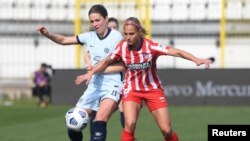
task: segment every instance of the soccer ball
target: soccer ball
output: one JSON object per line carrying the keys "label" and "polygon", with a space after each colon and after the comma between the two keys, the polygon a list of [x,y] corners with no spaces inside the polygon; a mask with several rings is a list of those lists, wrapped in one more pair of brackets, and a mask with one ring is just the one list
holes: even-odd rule
{"label": "soccer ball", "polygon": [[66,126],[70,129],[74,130],[75,131],[80,131],[84,129],[87,125],[87,124],[89,117],[87,112],[83,109],[76,107],[74,107],[67,111],[66,115],[65,116],[65,120]]}

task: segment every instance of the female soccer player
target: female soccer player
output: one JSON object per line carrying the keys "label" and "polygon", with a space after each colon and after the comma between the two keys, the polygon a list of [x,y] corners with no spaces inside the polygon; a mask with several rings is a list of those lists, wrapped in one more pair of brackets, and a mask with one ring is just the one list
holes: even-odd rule
{"label": "female soccer player", "polygon": [[[85,109],[90,116],[93,111],[97,111],[94,124],[91,133],[91,141],[106,141],[106,123],[115,109],[120,98],[120,95],[123,83],[122,82],[122,77],[121,73],[114,73],[110,74],[98,74],[94,75],[89,84],[88,87],[75,106]],[[117,45],[123,38],[120,32],[108,28],[108,15],[107,11],[105,7],[101,5],[95,5],[91,7],[88,14],[91,26],[94,30],[89,32],[83,33],[76,36],[67,37],[62,35],[49,32],[44,26],[38,26],[37,30],[43,35],[55,42],[59,44],[65,45],[76,44],[85,44],[88,49],[91,58],[91,62],[93,66],[106,57],[114,50]],[[82,132],[76,132],[69,129],[68,134],[71,141],[82,141]]]}
{"label": "female soccer player", "polygon": [[111,63],[117,60],[122,60],[125,64],[127,68],[125,78],[125,83],[123,87],[123,97],[122,99],[125,118],[125,126],[122,132],[122,141],[134,141],[134,133],[136,125],[137,120],[142,106],[142,101],[144,101],[151,112],[157,123],[164,137],[165,141],[178,141],[178,137],[176,133],[172,130],[170,119],[170,115],[168,111],[168,104],[165,98],[163,89],[160,81],[157,75],[156,66],[156,62],[157,58],[161,55],[167,55],[184,58],[193,62],[198,66],[204,64],[209,68],[211,61],[207,59],[202,59],[198,58],[191,54],[182,50],[159,44],[143,37],[146,33],[145,29],[142,27],[138,19],[133,17],[131,17],[126,20],[123,28],[124,30],[125,40],[121,41],[118,45],[113,53],[102,61],[89,72],[80,78],[77,79],[76,82],[78,84],[85,80],[87,84],[92,77],[92,75],[102,71]]}
{"label": "female soccer player", "polygon": [[[110,17],[108,20],[108,27],[112,29],[113,30],[119,30],[119,24],[117,19],[113,17]],[[84,58],[86,65],[86,67],[88,71],[92,69],[93,66],[92,65],[89,53],[89,51],[86,51],[85,55],[84,53]],[[124,120],[124,116],[121,102],[119,102],[118,109],[119,107],[120,115],[120,121],[123,128],[125,123]],[[117,65],[113,66],[115,67],[108,67],[110,68],[106,70],[106,73],[109,73],[113,71],[117,71]],[[95,115],[93,115],[90,119],[90,130],[92,130],[93,126],[93,124],[92,124],[95,118]]]}

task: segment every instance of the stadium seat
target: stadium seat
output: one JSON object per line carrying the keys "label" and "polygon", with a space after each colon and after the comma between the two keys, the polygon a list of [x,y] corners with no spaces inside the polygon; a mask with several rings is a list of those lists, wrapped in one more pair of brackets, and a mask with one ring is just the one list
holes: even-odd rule
{"label": "stadium seat", "polygon": [[[120,13],[121,13],[119,17],[119,19],[124,20],[125,20],[130,17],[136,17],[140,15],[137,15],[137,11],[138,12],[135,7],[135,2],[123,2],[120,6],[119,14]],[[142,15],[143,18],[145,15]],[[141,14],[145,14],[144,12]]]}
{"label": "stadium seat", "polygon": [[152,19],[154,20],[163,21],[170,20],[172,12],[172,10],[170,6],[171,6],[172,2],[171,0],[161,1],[163,0],[154,0],[156,1],[152,1],[154,6],[152,9],[151,16]]}
{"label": "stadium seat", "polygon": [[113,17],[117,18],[120,14],[119,15],[119,10],[118,3],[111,2],[107,2],[106,4],[105,2],[105,7],[106,7],[108,11],[109,17]]}
{"label": "stadium seat", "polygon": [[50,0],[34,0],[36,1],[31,1],[32,5],[31,10],[31,19],[34,20],[47,20],[48,18],[48,6],[50,2]]}
{"label": "stadium seat", "polygon": [[219,20],[221,16],[221,7],[222,5],[220,0],[209,0],[208,2],[207,17],[208,20]]}
{"label": "stadium seat", "polygon": [[30,19],[30,0],[24,0],[20,1],[20,0],[19,1],[15,1],[15,7],[13,11],[13,19],[19,19],[23,20]]}
{"label": "stadium seat", "polygon": [[242,18],[242,2],[238,0],[228,0],[227,3],[226,14],[226,18],[229,19],[233,19],[237,20]]}
{"label": "stadium seat", "polygon": [[12,5],[13,5],[14,1],[15,0],[1,0],[0,5],[0,14],[1,12],[0,17],[0,19],[13,19],[13,11],[14,9]]}
{"label": "stadium seat", "polygon": [[171,18],[173,21],[188,20],[189,14],[188,3],[189,5],[189,0],[174,0],[173,3]]}
{"label": "stadium seat", "polygon": [[243,8],[242,9],[242,15],[243,19],[245,19],[250,20],[250,0],[245,0],[245,4]]}
{"label": "stadium seat", "polygon": [[81,14],[81,18],[86,21],[89,21],[89,18],[88,13],[90,9],[95,3],[84,3],[84,6],[82,6],[80,14]]}
{"label": "stadium seat", "polygon": [[48,19],[51,20],[66,20],[67,14],[67,13],[66,5],[68,5],[68,1],[66,0],[53,0],[52,2],[51,0],[50,7],[48,10]]}
{"label": "stadium seat", "polygon": [[66,20],[69,21],[73,21],[75,16],[75,9],[74,11],[75,1],[73,0],[69,0],[68,3],[68,8],[66,12],[67,12]]}
{"label": "stadium seat", "polygon": [[190,20],[205,20],[206,18],[207,13],[205,12],[207,11],[205,6],[207,1],[208,0],[191,0],[190,3]]}

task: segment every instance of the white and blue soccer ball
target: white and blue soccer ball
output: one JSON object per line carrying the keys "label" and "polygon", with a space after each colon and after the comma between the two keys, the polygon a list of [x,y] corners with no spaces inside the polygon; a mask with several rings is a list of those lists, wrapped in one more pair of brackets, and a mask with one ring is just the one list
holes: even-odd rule
{"label": "white and blue soccer ball", "polygon": [[84,129],[87,125],[87,123],[89,119],[88,113],[83,109],[76,107],[74,107],[67,111],[67,112],[65,116],[65,120],[66,126],[70,129],[71,129],[75,131],[80,131]]}

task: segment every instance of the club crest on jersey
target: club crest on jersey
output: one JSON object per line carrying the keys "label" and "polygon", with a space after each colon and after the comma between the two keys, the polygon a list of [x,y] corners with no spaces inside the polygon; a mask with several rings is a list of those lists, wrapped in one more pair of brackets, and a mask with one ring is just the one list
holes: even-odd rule
{"label": "club crest on jersey", "polygon": [[151,62],[145,62],[141,63],[133,64],[128,64],[127,67],[129,70],[135,70],[146,69],[150,67],[151,67]]}
{"label": "club crest on jersey", "polygon": [[149,59],[150,55],[149,53],[142,53],[143,58],[145,59]]}
{"label": "club crest on jersey", "polygon": [[109,51],[109,48],[105,48],[104,51],[105,53],[109,53],[110,49]]}

